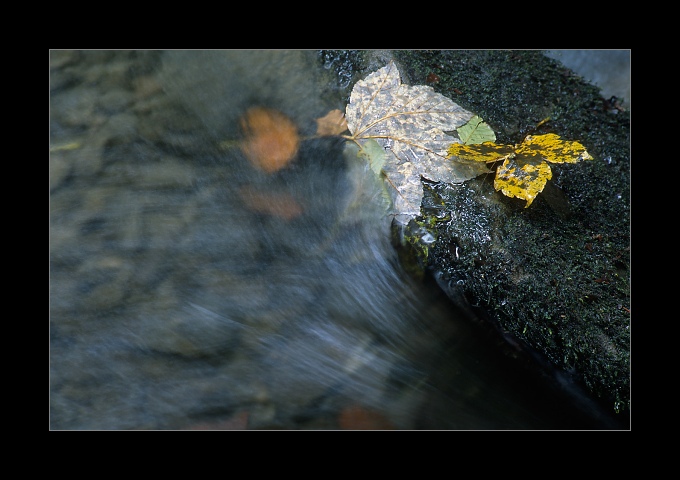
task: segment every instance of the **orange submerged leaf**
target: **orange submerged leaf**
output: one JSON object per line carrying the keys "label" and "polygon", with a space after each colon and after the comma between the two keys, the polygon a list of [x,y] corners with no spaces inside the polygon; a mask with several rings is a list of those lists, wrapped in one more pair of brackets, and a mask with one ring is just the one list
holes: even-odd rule
{"label": "orange submerged leaf", "polygon": [[303,213],[303,209],[297,201],[293,197],[286,193],[264,192],[248,187],[242,187],[239,192],[240,196],[248,208],[257,213],[275,216],[288,221],[299,216]]}
{"label": "orange submerged leaf", "polygon": [[323,117],[316,119],[317,125],[317,135],[322,136],[326,136],[339,135],[348,129],[347,121],[346,121],[344,113],[339,109],[335,109],[330,111]]}
{"label": "orange submerged leaf", "polygon": [[241,149],[252,164],[257,168],[267,173],[273,173],[286,166],[295,156],[299,147],[300,140],[295,123],[282,113],[275,110],[259,107],[252,107],[241,117],[241,127],[244,133],[245,137],[241,144]]}
{"label": "orange submerged leaf", "polygon": [[381,413],[368,409],[358,405],[351,405],[343,409],[340,413],[338,420],[339,425],[342,430],[395,430],[395,426]]}

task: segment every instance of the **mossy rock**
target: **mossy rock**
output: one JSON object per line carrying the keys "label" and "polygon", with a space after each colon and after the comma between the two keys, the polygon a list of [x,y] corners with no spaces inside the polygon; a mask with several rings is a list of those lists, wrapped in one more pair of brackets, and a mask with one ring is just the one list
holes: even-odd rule
{"label": "mossy rock", "polygon": [[[492,174],[457,185],[426,183],[421,215],[410,227],[419,236],[425,228],[436,240],[425,247],[411,240],[410,244],[420,257],[411,266],[423,265],[453,300],[466,302],[496,328],[511,345],[532,355],[543,367],[550,366],[554,374],[582,386],[586,393],[625,424],[630,414],[630,113],[602,98],[598,89],[539,51],[394,51],[389,54],[397,61],[404,83],[430,86],[482,118],[496,131],[497,143],[517,144],[529,133],[555,133],[568,140],[578,140],[595,159],[573,164],[552,164],[553,177],[528,209],[523,200],[505,197],[493,187]],[[355,80],[374,70],[376,52],[352,52],[340,58],[355,74],[346,91],[347,96]],[[537,132],[533,128],[548,117]]]}

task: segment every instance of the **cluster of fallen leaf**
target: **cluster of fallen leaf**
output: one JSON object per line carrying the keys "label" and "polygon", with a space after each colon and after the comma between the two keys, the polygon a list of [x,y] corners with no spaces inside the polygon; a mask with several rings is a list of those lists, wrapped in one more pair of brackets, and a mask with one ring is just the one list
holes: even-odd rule
{"label": "cluster of fallen leaf", "polygon": [[[393,62],[355,83],[347,109],[347,116],[351,139],[361,146],[376,140],[388,153],[382,171],[397,192],[393,213],[407,218],[419,215],[423,192],[421,177],[438,182],[460,183],[490,171],[487,166],[503,162],[495,171],[494,187],[505,195],[525,200],[527,208],[552,176],[548,163],[572,163],[593,158],[579,142],[563,140],[555,134],[529,136],[519,145],[496,145],[494,132],[480,118],[465,110],[447,97],[435,92],[432,87],[420,85],[412,86],[402,84],[400,74]],[[446,133],[454,130],[458,132],[458,139]]]}
{"label": "cluster of fallen leaf", "polygon": [[[244,139],[240,143],[241,150],[252,165],[266,174],[272,174],[282,169],[295,159],[298,152],[301,140],[297,125],[285,114],[277,110],[258,106],[248,109],[240,119],[240,124]],[[238,193],[248,208],[258,213],[276,216],[285,220],[290,220],[297,217],[303,213],[303,208],[290,194],[262,191],[249,187],[242,187]],[[347,124],[342,111],[335,109],[323,117],[317,119],[317,136],[337,135],[347,130]]]}
{"label": "cluster of fallen leaf", "polygon": [[[496,145],[494,132],[481,118],[467,111],[429,86],[403,84],[396,66],[391,63],[354,84],[346,114],[337,109],[318,119],[316,136],[339,135],[349,129],[350,135],[342,135],[359,147],[359,156],[367,160],[376,174],[382,175],[395,192],[392,212],[396,218],[408,219],[419,215],[423,192],[421,177],[438,182],[459,183],[492,171],[487,166],[502,162],[495,172],[494,187],[505,195],[525,200],[528,208],[553,175],[548,163],[571,163],[592,158],[579,142],[563,140],[555,134],[528,136],[518,145]],[[244,136],[240,148],[254,167],[269,175],[287,166],[297,155],[301,141],[296,124],[280,111],[254,106],[241,117],[241,126]],[[291,219],[303,211],[288,200],[273,208],[277,199],[251,192],[246,201],[254,210]],[[446,133],[456,130],[458,139]]]}
{"label": "cluster of fallen leaf", "polygon": [[[266,173],[273,173],[288,165],[295,157],[298,151],[301,139],[299,135],[297,126],[288,116],[276,110],[262,107],[252,107],[241,118],[240,122],[244,137],[240,145],[241,149],[252,165]],[[347,130],[347,123],[342,112],[336,108],[323,117],[317,119],[317,136],[337,135]]]}
{"label": "cluster of fallen leaf", "polygon": [[494,182],[494,187],[508,197],[515,197],[527,201],[525,208],[529,207],[538,194],[543,190],[548,180],[552,179],[552,171],[547,162],[554,163],[574,163],[579,161],[593,158],[580,143],[573,141],[565,141],[555,134],[529,135],[519,145],[499,145],[492,142],[461,144],[454,144],[450,146],[448,151],[450,156],[472,161],[491,163],[503,161],[496,171]]}

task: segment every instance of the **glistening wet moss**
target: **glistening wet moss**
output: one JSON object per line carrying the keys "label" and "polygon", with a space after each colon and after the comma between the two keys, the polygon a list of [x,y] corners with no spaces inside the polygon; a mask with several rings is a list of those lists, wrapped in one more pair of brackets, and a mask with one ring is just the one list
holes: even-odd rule
{"label": "glistening wet moss", "polygon": [[[437,82],[431,84],[435,89],[486,120],[496,132],[499,143],[519,143],[543,118],[551,118],[541,129],[584,144],[595,160],[572,165],[553,165],[554,178],[528,209],[524,209],[524,202],[504,197],[493,189],[489,178],[478,178],[463,186],[444,186],[426,192],[423,205],[429,204],[428,195],[437,194],[453,214],[452,222],[435,224],[437,242],[429,250],[429,266],[459,284],[470,302],[484,309],[501,327],[547,357],[556,366],[582,380],[592,394],[622,416],[628,416],[630,400],[630,112],[617,110],[601,98],[597,89],[538,51],[420,51],[394,53],[411,84],[424,84],[436,74]],[[487,232],[491,240],[485,244],[479,240]],[[468,217],[457,221],[455,215]]]}

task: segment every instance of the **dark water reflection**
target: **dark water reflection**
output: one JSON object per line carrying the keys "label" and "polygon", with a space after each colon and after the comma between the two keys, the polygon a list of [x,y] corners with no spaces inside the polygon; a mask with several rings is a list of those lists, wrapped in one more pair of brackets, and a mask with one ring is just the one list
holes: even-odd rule
{"label": "dark water reflection", "polygon": [[[499,347],[498,342],[450,303],[432,282],[418,283],[403,272],[390,241],[389,219],[384,218],[372,184],[362,184],[366,167],[343,156],[343,141],[329,138],[304,141],[297,158],[289,167],[271,176],[256,171],[230,142],[238,138],[238,119],[248,107],[258,105],[281,110],[298,123],[302,135],[313,135],[316,120],[332,108],[345,108],[330,91],[314,52],[51,52],[50,256],[50,400],[52,429],[173,429],[196,428],[305,429],[361,428],[434,429],[542,429],[601,428],[606,425],[575,407],[574,399],[552,389],[546,379],[532,374]],[[262,194],[285,209],[273,213],[255,205]],[[297,214],[280,214],[292,206]]]}

